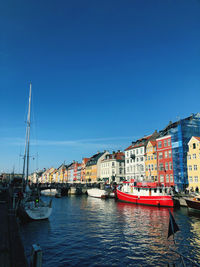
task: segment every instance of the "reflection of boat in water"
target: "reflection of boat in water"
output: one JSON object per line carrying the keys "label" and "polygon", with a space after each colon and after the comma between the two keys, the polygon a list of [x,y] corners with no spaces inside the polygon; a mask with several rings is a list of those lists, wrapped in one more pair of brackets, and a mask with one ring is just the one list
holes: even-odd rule
{"label": "reflection of boat in water", "polygon": [[131,203],[136,204],[145,205],[167,207],[174,207],[174,201],[171,194],[171,188],[163,187],[159,186],[155,183],[138,183],[124,182],[122,187],[121,188],[117,188],[117,197],[119,201]]}
{"label": "reflection of boat in water", "polygon": [[108,196],[108,192],[105,190],[97,188],[90,188],[92,189],[87,189],[88,196],[98,198],[107,198]]}
{"label": "reflection of boat in water", "polygon": [[[28,112],[27,123],[26,134],[25,153],[24,153],[23,174],[24,185],[23,187],[24,191],[23,198],[21,197],[19,206],[18,211],[19,216],[23,219],[39,220],[46,219],[51,215],[52,210],[51,199],[49,203],[47,203],[43,202],[38,193],[39,192],[35,192],[29,188],[28,182],[29,170],[29,151],[30,129],[30,123],[31,101],[31,83],[30,86],[29,103]],[[25,166],[26,168],[26,179],[24,178],[25,176]]]}
{"label": "reflection of boat in water", "polygon": [[187,204],[188,207],[194,210],[200,211],[200,195],[197,196],[192,199],[193,198],[189,199],[191,198],[185,198],[185,200]]}

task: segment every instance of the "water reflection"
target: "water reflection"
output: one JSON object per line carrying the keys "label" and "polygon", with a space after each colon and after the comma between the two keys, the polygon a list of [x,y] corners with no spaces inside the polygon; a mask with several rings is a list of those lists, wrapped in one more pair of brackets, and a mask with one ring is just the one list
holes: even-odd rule
{"label": "water reflection", "polygon": [[[165,208],[161,208],[135,205],[117,202],[113,199],[105,200],[97,199],[85,196],[72,196],[53,200],[53,212],[48,221],[34,222],[28,225],[22,225],[21,228],[25,245],[28,249],[34,243],[39,243],[43,250],[43,266],[53,267],[66,266],[149,266],[165,266],[177,259],[177,255],[170,252],[168,245],[172,245],[172,241],[167,240],[169,217],[169,211]],[[198,217],[188,217],[187,210],[171,210],[182,232],[176,234],[178,247],[185,253],[188,253],[184,246],[181,245],[183,241],[188,245],[195,244],[196,248],[191,250],[196,259],[199,258],[199,245],[200,222]]]}

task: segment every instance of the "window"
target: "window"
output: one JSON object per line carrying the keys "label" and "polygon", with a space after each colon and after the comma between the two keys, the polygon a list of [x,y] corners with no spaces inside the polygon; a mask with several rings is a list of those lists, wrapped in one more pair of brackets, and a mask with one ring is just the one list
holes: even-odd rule
{"label": "window", "polygon": [[157,159],[157,157],[158,156],[154,155],[154,159]]}
{"label": "window", "polygon": [[172,170],[172,162],[169,162],[169,170]]}
{"label": "window", "polygon": [[168,154],[166,150],[165,153],[165,158],[169,157],[168,156],[167,154]]}
{"label": "window", "polygon": [[192,165],[189,165],[188,168],[189,171],[192,171]]}
{"label": "window", "polygon": [[129,162],[129,160],[127,160],[127,165]]}
{"label": "window", "polygon": [[138,154],[138,149],[136,149],[136,154]]}
{"label": "window", "polygon": [[160,140],[158,143],[158,148],[161,148],[162,146],[162,142]]}
{"label": "window", "polygon": [[191,176],[190,175],[189,180],[192,184],[193,180],[193,177]]}
{"label": "window", "polygon": [[157,170],[157,165],[155,163],[155,170]]}
{"label": "window", "polygon": [[115,162],[112,162],[112,167],[116,166],[115,165]]}
{"label": "window", "polygon": [[163,153],[161,151],[159,154],[159,159],[162,159],[163,157]]}
{"label": "window", "polygon": [[155,169],[153,168],[153,164],[151,164],[151,170]]}
{"label": "window", "polygon": [[171,158],[171,150],[168,151],[169,155],[169,158]]}
{"label": "window", "polygon": [[148,160],[150,160],[150,156],[148,156]]}
{"label": "window", "polygon": [[129,171],[129,167],[127,167],[127,174]]}
{"label": "window", "polygon": [[138,156],[136,159],[137,163],[139,160]]}
{"label": "window", "polygon": [[164,182],[164,175],[160,175],[160,182]]}
{"label": "window", "polygon": [[167,173],[166,178],[166,182],[169,182],[169,175]]}
{"label": "window", "polygon": [[188,158],[189,161],[191,159],[191,155],[189,153]]}
{"label": "window", "polygon": [[173,176],[174,175],[170,174],[170,182],[173,183]]}
{"label": "window", "polygon": [[153,154],[151,157],[151,160],[153,160]]}
{"label": "window", "polygon": [[196,145],[197,144],[193,143],[193,149],[196,149]]}
{"label": "window", "polygon": [[140,152],[142,155],[143,151],[143,148],[140,148]]}
{"label": "window", "polygon": [[171,144],[171,140],[169,138],[168,140],[168,146],[172,145]]}
{"label": "window", "polygon": [[196,154],[193,154],[193,159],[196,159]]}
{"label": "window", "polygon": [[166,162],[165,165],[165,169],[168,170],[168,162]]}
{"label": "window", "polygon": [[163,165],[163,163],[160,163],[159,169],[160,169],[161,172],[164,168]]}
{"label": "window", "polygon": [[140,160],[143,161],[143,157],[141,157]]}
{"label": "window", "polygon": [[197,184],[198,181],[198,176],[195,176],[194,179]]}
{"label": "window", "polygon": [[197,170],[197,165],[194,165],[194,170]]}
{"label": "window", "polygon": [[129,157],[129,152],[127,150],[127,157]]}
{"label": "window", "polygon": [[168,146],[167,145],[167,140],[164,140],[164,147]]}

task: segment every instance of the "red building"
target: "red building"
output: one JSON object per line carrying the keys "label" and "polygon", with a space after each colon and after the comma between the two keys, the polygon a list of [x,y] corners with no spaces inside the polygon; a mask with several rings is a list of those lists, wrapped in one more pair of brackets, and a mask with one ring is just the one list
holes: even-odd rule
{"label": "red building", "polygon": [[157,154],[158,178],[158,182],[166,186],[173,186],[174,184],[173,166],[172,151],[171,137],[172,136],[168,135],[156,139]]}

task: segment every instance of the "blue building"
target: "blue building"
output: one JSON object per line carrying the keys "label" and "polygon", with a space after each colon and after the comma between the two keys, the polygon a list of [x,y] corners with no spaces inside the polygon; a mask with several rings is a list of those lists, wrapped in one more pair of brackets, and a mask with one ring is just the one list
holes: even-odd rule
{"label": "blue building", "polygon": [[187,165],[187,161],[188,143],[191,137],[194,136],[200,136],[200,113],[197,113],[173,123],[171,121],[168,126],[161,131],[160,130],[160,135],[171,135],[172,147],[173,164],[174,176],[174,182],[177,188],[181,190],[185,189],[188,185]]}

